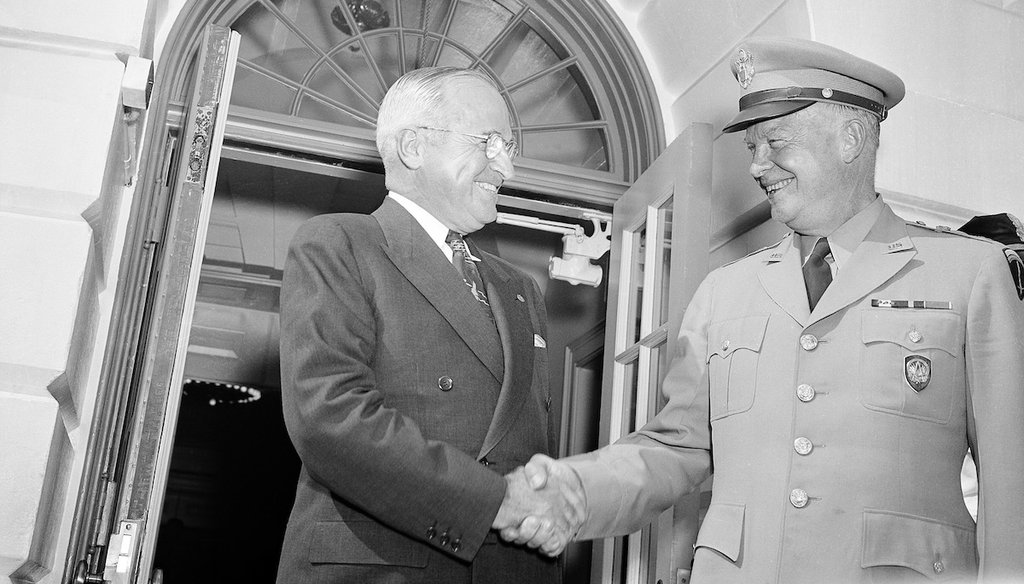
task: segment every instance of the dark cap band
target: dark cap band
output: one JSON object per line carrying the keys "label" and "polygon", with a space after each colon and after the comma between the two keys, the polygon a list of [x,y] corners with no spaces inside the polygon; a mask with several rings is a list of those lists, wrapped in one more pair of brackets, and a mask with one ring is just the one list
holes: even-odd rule
{"label": "dark cap band", "polygon": [[790,87],[757,91],[742,96],[739,101],[739,108],[740,112],[763,103],[794,100],[803,101],[833,102],[851,106],[866,110],[878,116],[883,121],[886,117],[888,112],[884,105],[858,95],[828,88],[808,88],[793,86]]}

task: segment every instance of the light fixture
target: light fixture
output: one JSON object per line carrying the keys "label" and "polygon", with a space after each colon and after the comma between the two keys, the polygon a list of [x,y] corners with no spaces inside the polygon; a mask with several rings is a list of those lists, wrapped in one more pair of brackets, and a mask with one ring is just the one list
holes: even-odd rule
{"label": "light fixture", "polygon": [[183,388],[183,396],[206,403],[210,406],[235,405],[251,403],[260,400],[262,396],[261,390],[244,385],[192,379],[186,379]]}
{"label": "light fixture", "polygon": [[[388,27],[390,23],[390,15],[377,0],[344,0],[351,14],[360,33]],[[342,9],[340,5],[334,7],[330,14],[332,24],[342,32],[351,36],[353,32],[346,19]]]}

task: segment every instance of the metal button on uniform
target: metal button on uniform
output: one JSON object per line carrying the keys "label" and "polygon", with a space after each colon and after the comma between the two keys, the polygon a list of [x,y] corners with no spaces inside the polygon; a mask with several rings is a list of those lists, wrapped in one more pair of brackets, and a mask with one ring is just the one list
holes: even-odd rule
{"label": "metal button on uniform", "polygon": [[923,336],[918,330],[914,329],[909,332],[908,335],[909,340],[914,343],[918,343],[923,340]]}
{"label": "metal button on uniform", "polygon": [[481,464],[486,467],[489,467],[492,463],[485,457],[480,460],[480,464]]}
{"label": "metal button on uniform", "polygon": [[933,569],[936,574],[941,574],[944,570],[944,564],[940,561],[936,561],[933,565]]}
{"label": "metal button on uniform", "polygon": [[442,535],[439,541],[440,545],[443,547],[448,545],[450,538],[449,538],[447,530],[442,534]]}
{"label": "metal button on uniform", "polygon": [[432,526],[427,529],[426,534],[427,539],[431,540],[435,537],[436,533],[436,531],[435,526]]}
{"label": "metal button on uniform", "polygon": [[790,494],[790,503],[796,508],[802,508],[806,506],[809,500],[807,492],[802,489],[797,488],[792,490]]}
{"label": "metal button on uniform", "polygon": [[458,552],[461,547],[461,540],[460,538],[456,538],[452,543],[451,545],[451,549],[456,552]]}
{"label": "metal button on uniform", "polygon": [[797,453],[804,456],[810,454],[813,449],[813,445],[811,441],[805,437],[799,437],[794,440],[794,448]]}
{"label": "metal button on uniform", "polygon": [[727,351],[730,345],[730,341],[725,339],[722,343],[721,348],[722,351]]}
{"label": "metal button on uniform", "polygon": [[453,386],[453,379],[449,376],[445,375],[438,379],[438,388],[442,391],[446,392],[451,390]]}
{"label": "metal button on uniform", "polygon": [[805,334],[800,337],[800,344],[802,348],[806,351],[811,351],[815,349],[818,345],[818,341],[817,337],[811,334]]}
{"label": "metal button on uniform", "polygon": [[808,402],[814,399],[816,393],[814,388],[808,384],[800,384],[797,388],[796,393],[799,400],[803,402]]}

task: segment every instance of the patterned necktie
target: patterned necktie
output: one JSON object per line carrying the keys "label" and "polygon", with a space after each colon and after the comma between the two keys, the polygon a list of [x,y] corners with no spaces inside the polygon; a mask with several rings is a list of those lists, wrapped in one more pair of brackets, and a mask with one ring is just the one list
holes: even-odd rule
{"label": "patterned necktie", "polygon": [[489,305],[484,289],[484,285],[476,264],[479,259],[474,257],[468,249],[462,235],[450,230],[445,240],[453,252],[452,262],[475,298],[485,306]]}
{"label": "patterned necktie", "polygon": [[831,252],[827,238],[819,238],[816,243],[808,259],[802,268],[810,308],[812,312],[821,296],[832,280],[831,268],[824,258]]}

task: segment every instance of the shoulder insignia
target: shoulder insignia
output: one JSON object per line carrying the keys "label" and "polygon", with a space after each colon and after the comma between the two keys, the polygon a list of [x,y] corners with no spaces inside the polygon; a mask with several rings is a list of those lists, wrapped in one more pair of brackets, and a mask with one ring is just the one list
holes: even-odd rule
{"label": "shoulder insignia", "polygon": [[793,233],[789,233],[780,240],[750,252],[744,256],[723,264],[721,267],[727,266],[763,252],[774,248],[778,246],[789,237],[791,237]]}
{"label": "shoulder insignia", "polygon": [[969,239],[991,243],[994,243],[992,239],[982,236],[964,232],[950,227],[942,225],[934,226],[928,225],[921,221],[906,221],[908,226],[922,228],[937,233],[950,234],[955,235]]}
{"label": "shoulder insignia", "polygon": [[1004,247],[1003,251],[1006,256],[1019,300],[1024,301],[1024,262],[1015,250]]}

